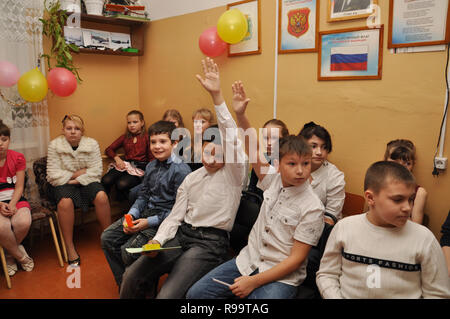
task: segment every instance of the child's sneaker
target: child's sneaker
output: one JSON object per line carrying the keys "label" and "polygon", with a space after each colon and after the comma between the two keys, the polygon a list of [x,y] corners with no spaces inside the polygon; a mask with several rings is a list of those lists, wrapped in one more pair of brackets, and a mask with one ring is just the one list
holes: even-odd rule
{"label": "child's sneaker", "polygon": [[13,276],[18,270],[18,268],[14,258],[10,255],[8,254],[4,254],[7,256],[5,256],[7,267],[7,269],[9,276]]}
{"label": "child's sneaker", "polygon": [[28,272],[32,271],[34,267],[34,262],[32,258],[28,256],[28,255],[25,250],[25,248],[21,245],[19,245],[19,250],[24,253],[24,257],[20,260],[17,261],[21,264],[22,269]]}

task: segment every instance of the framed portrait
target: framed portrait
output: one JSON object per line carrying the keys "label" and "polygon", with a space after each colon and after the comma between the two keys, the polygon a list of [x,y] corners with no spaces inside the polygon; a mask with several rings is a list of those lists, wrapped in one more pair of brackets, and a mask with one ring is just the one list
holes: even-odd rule
{"label": "framed portrait", "polygon": [[317,52],[319,17],[320,10],[319,5],[319,0],[279,0],[278,42],[278,53]]}
{"label": "framed portrait", "polygon": [[375,5],[378,5],[378,0],[328,0],[328,8],[327,21],[330,22],[347,20],[364,18],[368,17],[375,12]]}
{"label": "framed portrait", "polygon": [[383,35],[384,26],[382,25],[377,28],[357,28],[319,32],[318,80],[360,80],[381,79],[382,75]]}
{"label": "framed portrait", "polygon": [[450,40],[449,24],[450,16],[449,0],[432,0],[424,1],[402,0],[390,1],[388,40],[388,48],[395,48],[447,44]]}
{"label": "framed portrait", "polygon": [[227,9],[233,9],[235,8],[239,10],[244,14],[247,19],[248,25],[248,31],[246,35],[242,41],[236,44],[230,44],[228,47],[228,56],[236,56],[256,54],[261,54],[261,31],[260,0],[245,0],[243,1],[236,2],[227,5]]}

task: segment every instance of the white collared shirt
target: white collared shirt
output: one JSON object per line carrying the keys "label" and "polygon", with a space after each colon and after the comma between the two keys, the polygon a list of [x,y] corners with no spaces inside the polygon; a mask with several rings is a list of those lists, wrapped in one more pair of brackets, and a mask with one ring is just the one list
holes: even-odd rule
{"label": "white collared shirt", "polygon": [[337,167],[328,161],[324,161],[324,163],[315,171],[311,173],[312,180],[311,185],[316,194],[325,206],[325,211],[334,215],[338,219],[342,219],[342,210],[345,198],[345,186],[344,173],[340,171]]}
{"label": "white collared shirt", "polygon": [[225,130],[229,128],[238,128],[225,103],[215,107],[224,153],[227,149],[230,153],[233,149],[236,157],[234,162],[225,162],[225,166],[210,175],[203,166],[188,175],[178,189],[176,200],[171,212],[159,227],[158,231],[154,238],[163,245],[175,236],[179,226],[183,221],[195,227],[212,227],[231,232],[239,205],[246,175],[246,157],[242,142],[238,137],[238,130]]}
{"label": "white collared shirt", "polygon": [[[310,184],[306,182],[299,186],[283,188],[280,173],[266,175],[263,179],[259,181],[257,186],[264,191],[264,200],[258,218],[249,235],[248,245],[241,250],[236,260],[237,266],[242,275],[249,275],[258,268],[260,273],[274,267],[289,256],[295,240],[314,246],[318,243],[324,227],[323,214],[324,207],[320,200],[313,191]],[[292,285],[297,286],[306,278],[306,259],[298,269],[277,281]]]}

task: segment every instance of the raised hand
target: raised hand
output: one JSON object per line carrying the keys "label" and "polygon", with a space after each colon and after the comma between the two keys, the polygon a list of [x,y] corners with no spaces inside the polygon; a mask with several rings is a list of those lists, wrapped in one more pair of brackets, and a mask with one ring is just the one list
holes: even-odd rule
{"label": "raised hand", "polygon": [[250,99],[246,97],[246,93],[245,92],[244,87],[241,81],[237,81],[233,83],[232,87],[233,97],[233,101],[232,105],[234,110],[237,115],[241,115],[245,113],[246,109],[247,106],[250,100]]}
{"label": "raised hand", "polygon": [[212,58],[207,57],[206,59],[202,60],[202,66],[204,77],[203,79],[198,73],[196,76],[199,81],[206,90],[211,93],[220,92],[220,83],[219,70],[217,65]]}

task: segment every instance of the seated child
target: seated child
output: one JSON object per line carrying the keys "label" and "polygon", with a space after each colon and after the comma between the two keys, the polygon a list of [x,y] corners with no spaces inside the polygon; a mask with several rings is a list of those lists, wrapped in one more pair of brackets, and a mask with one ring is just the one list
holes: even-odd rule
{"label": "seated child", "polygon": [[133,218],[133,227],[126,227],[125,218],[119,219],[104,231],[101,236],[102,249],[114,275],[116,283],[120,286],[124,269],[140,256],[126,252],[125,248],[140,247],[147,243],[155,234],[157,229],[160,224],[170,212],[174,204],[178,188],[185,178],[190,172],[190,168],[173,155],[172,151],[177,143],[170,139],[175,126],[172,122],[164,121],[159,121],[150,126],[148,131],[150,138],[150,147],[155,159],[147,165],[146,172],[138,198],[128,212]]}
{"label": "seated child", "polygon": [[339,221],[334,227],[328,239],[316,280],[320,292],[323,298],[373,299],[382,298],[386,299],[395,298],[409,299],[416,298],[450,298],[450,280],[442,251],[433,233],[425,227],[409,220],[414,198],[416,182],[414,178],[406,168],[396,162],[381,161],[371,165],[366,173],[364,183],[364,193],[369,209],[366,213],[347,217]]}
{"label": "seated child", "polygon": [[0,244],[6,251],[6,259],[7,269],[9,276],[13,276],[18,270],[16,260],[26,272],[34,269],[34,261],[27,253],[24,247],[21,243],[28,233],[31,223],[30,205],[23,196],[23,192],[24,188],[26,163],[24,155],[13,150],[9,150],[10,138],[10,129],[0,119]]}
{"label": "seated child", "polygon": [[[332,143],[330,134],[325,128],[312,122],[305,124],[299,134],[304,137],[311,146],[313,151],[310,183],[314,191],[321,200],[325,207],[325,211],[335,216],[339,220],[342,216],[342,210],[345,199],[345,186],[344,173],[339,170],[335,165],[328,161],[328,156],[332,149]],[[325,217],[325,221],[331,224],[335,224],[329,217]]]}
{"label": "seated child", "polygon": [[[176,130],[173,131],[179,131],[176,129],[184,130],[184,123],[181,115],[178,110],[174,109],[168,109],[163,115],[162,120],[171,122],[175,124]],[[131,204],[134,203],[137,198],[139,192],[143,185],[141,180],[141,183],[133,187],[129,192],[128,199]],[[175,138],[173,135],[172,139],[177,142],[177,143],[173,151],[173,153],[177,156],[183,155],[183,149],[179,150],[180,145],[179,138]]]}
{"label": "seated child", "polygon": [[162,120],[165,121],[169,121],[174,123],[177,129],[178,128],[184,128],[184,123],[181,115],[178,110],[174,109],[168,109],[164,114]]}
{"label": "seated child", "polygon": [[193,171],[203,166],[201,162],[202,156],[202,145],[203,135],[206,129],[215,123],[215,118],[213,113],[210,109],[202,108],[197,110],[193,112],[192,118],[194,129],[194,134],[192,137],[193,143],[190,145],[194,145],[191,149],[192,152],[191,157],[191,162],[189,165]]}
{"label": "seated child", "polygon": [[[387,145],[384,157],[384,160],[390,161],[394,161],[405,166],[411,173],[414,167],[416,159],[416,150],[414,145],[411,141],[403,139],[399,139],[390,141]],[[414,201],[414,205],[411,214],[410,219],[416,223],[423,224],[425,202],[426,204],[427,193],[425,189],[421,185],[416,185],[416,193]]]}
{"label": "seated child", "polygon": [[[187,176],[179,188],[175,204],[169,216],[164,220],[150,244],[159,244],[163,247],[181,246],[183,248],[169,250],[143,255],[125,271],[119,298],[142,298],[146,296],[146,291],[149,286],[154,289],[158,283],[159,277],[166,273],[170,273],[156,298],[161,299],[184,298],[186,292],[199,278],[218,265],[228,259],[229,236],[238,208],[245,175],[244,162],[245,154],[236,131],[236,125],[224,101],[220,87],[219,71],[217,66],[212,59],[202,60],[204,78],[197,74],[199,81],[212,98],[218,118],[218,130],[208,129],[203,146],[203,166]],[[221,154],[230,154],[237,155],[237,160],[230,163],[223,159]]]}
{"label": "seated child", "polygon": [[[272,148],[278,150],[279,140],[284,137],[289,135],[289,131],[286,125],[283,121],[276,119],[271,119],[266,122],[263,126],[263,134],[264,134],[263,139],[265,143],[265,155],[268,162],[272,165],[271,153],[272,155]],[[258,178],[253,168],[251,171],[250,181],[248,187],[248,191],[258,194],[262,197],[263,195],[263,191],[257,187]],[[275,136],[272,136],[272,130],[278,130],[278,134],[274,140]]]}
{"label": "seated child", "polygon": [[[150,150],[149,143],[149,138],[146,131],[144,118],[142,112],[135,110],[131,110],[127,115],[127,128],[126,133],[122,135],[109,146],[105,149],[105,153],[109,158],[114,159],[115,162],[109,170],[103,177],[101,181],[108,195],[112,186],[115,185],[117,190],[117,194],[120,198],[122,194],[126,195],[130,189],[141,183],[145,168],[149,161],[153,160],[153,156]],[[125,152],[125,161],[120,158],[115,152],[121,147]]]}
{"label": "seated child", "polygon": [[[258,185],[264,192],[264,200],[257,220],[250,233],[247,246],[243,248],[237,256],[212,270],[190,288],[187,294],[187,298],[199,299],[206,298],[259,298],[264,299],[285,298],[294,298],[297,292],[297,287],[306,277],[306,259],[311,246],[316,245],[321,235],[324,226],[323,215],[323,206],[320,200],[314,193],[308,181],[311,168],[311,149],[302,137],[290,135],[280,140],[279,159],[274,164],[279,173],[271,173],[268,162],[262,154],[258,154],[259,148],[252,148],[246,143],[246,152],[252,151],[248,158],[257,158],[253,166],[259,180]],[[251,135],[249,141],[256,141],[256,132],[251,127],[245,112],[249,100],[246,96],[241,82],[234,82],[233,87],[233,106],[239,126]],[[225,285],[214,280],[219,280],[226,283]]]}

